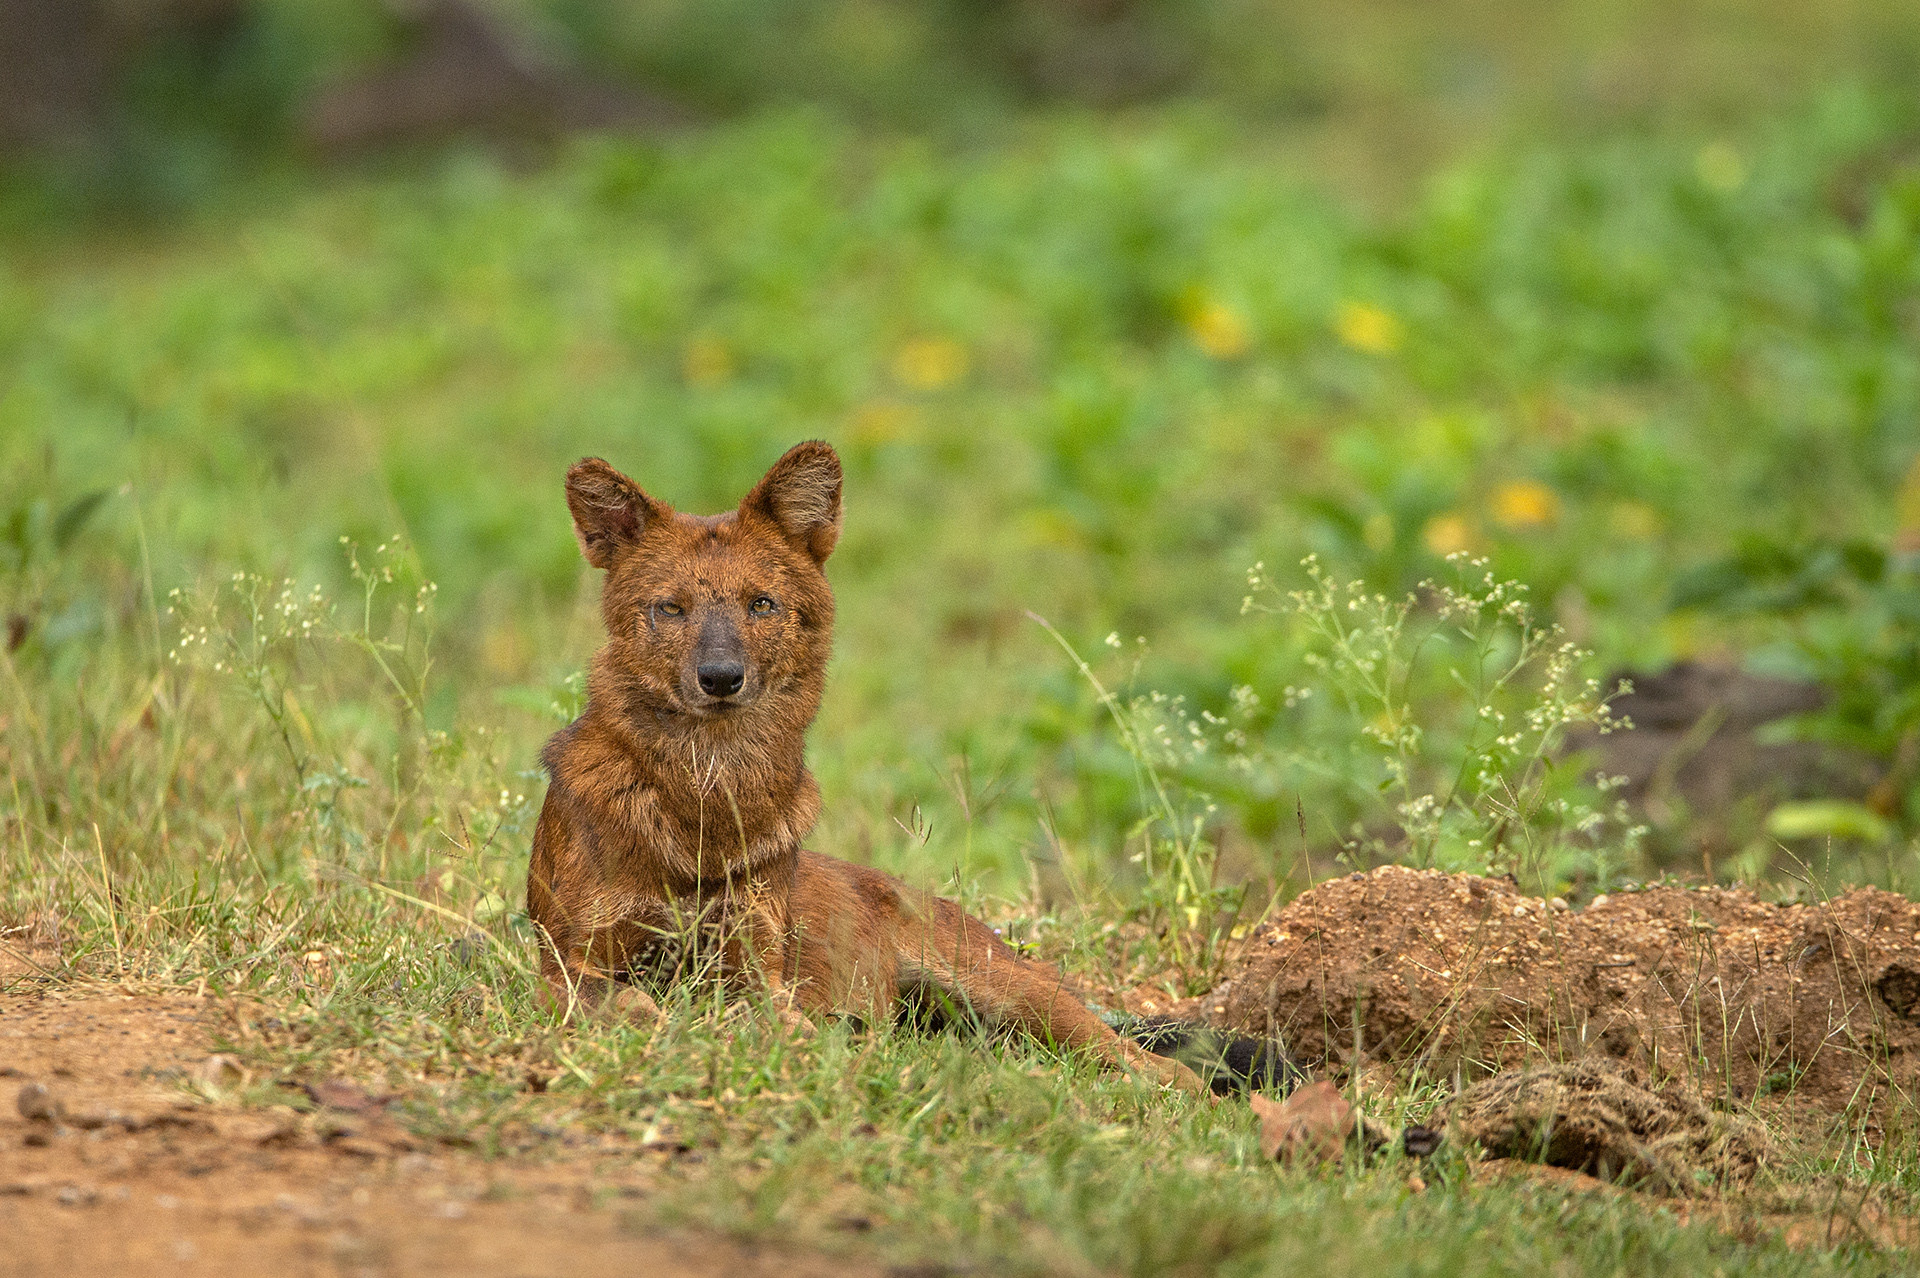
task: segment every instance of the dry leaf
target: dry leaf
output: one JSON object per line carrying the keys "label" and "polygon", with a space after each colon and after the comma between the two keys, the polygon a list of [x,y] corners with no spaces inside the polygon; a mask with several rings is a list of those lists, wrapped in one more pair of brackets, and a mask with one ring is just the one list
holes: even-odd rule
{"label": "dry leaf", "polygon": [[1256,1094],[1249,1099],[1261,1122],[1261,1147],[1265,1157],[1293,1160],[1303,1157],[1311,1161],[1338,1160],[1356,1124],[1351,1105],[1331,1082],[1323,1080],[1300,1086],[1283,1102],[1275,1102]]}

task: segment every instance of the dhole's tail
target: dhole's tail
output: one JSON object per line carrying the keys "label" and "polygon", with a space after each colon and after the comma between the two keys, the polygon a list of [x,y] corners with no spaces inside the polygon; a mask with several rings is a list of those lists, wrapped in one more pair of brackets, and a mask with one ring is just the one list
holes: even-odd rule
{"label": "dhole's tail", "polygon": [[1288,1057],[1283,1042],[1219,1030],[1201,1023],[1162,1017],[1142,1017],[1101,1010],[1100,1016],[1111,1028],[1153,1054],[1179,1061],[1200,1076],[1217,1096],[1265,1090],[1287,1092],[1308,1079],[1308,1072]]}

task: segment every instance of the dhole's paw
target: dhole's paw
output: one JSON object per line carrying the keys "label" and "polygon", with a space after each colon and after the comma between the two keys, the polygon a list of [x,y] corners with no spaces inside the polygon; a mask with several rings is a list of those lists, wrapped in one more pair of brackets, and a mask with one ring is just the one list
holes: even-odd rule
{"label": "dhole's paw", "polygon": [[[810,1039],[817,1033],[811,1019],[782,997],[776,995],[770,1000],[768,1009],[772,1012],[789,1035],[797,1039]],[[729,1004],[725,1013],[725,1020],[730,1024],[739,1022],[758,1011],[758,1005],[748,1000],[737,1000]]]}
{"label": "dhole's paw", "polygon": [[793,1006],[780,1006],[778,1013],[782,1025],[793,1038],[807,1040],[813,1038],[816,1032],[815,1027],[810,1018]]}
{"label": "dhole's paw", "polygon": [[596,1010],[598,1015],[612,1019],[623,1019],[639,1025],[652,1026],[664,1019],[664,1013],[654,998],[642,990],[631,985],[622,985],[615,988]]}
{"label": "dhole's paw", "polygon": [[1154,1055],[1125,1044],[1127,1060],[1137,1070],[1146,1074],[1162,1084],[1203,1097],[1211,1101],[1217,1099],[1212,1090],[1192,1069],[1180,1062]]}

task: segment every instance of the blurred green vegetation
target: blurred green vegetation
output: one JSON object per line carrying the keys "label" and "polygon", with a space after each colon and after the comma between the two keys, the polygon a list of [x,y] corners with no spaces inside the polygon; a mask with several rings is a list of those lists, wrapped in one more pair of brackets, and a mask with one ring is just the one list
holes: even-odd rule
{"label": "blurred green vegetation", "polygon": [[[1377,201],[1402,198],[1448,158],[1514,142],[1737,130],[1843,83],[1907,92],[1920,68],[1920,17],[1905,0],[1725,0],[1679,6],[1648,0],[1559,0],[1533,5],[1477,0],[1035,0],[474,0],[535,62],[664,94],[699,119],[720,120],[806,106],[864,129],[1004,144],[1033,113],[1118,108],[1155,114],[1171,104],[1203,102],[1233,121],[1234,131],[1313,170],[1316,181]],[[94,131],[9,169],[5,209],[65,220],[81,209],[145,216],[191,208],[243,179],[301,170],[303,112],[319,89],[417,53],[434,0],[95,0],[75,7],[98,16],[93,43],[104,67]]]}
{"label": "blurred green vegetation", "polygon": [[[725,509],[796,439],[830,439],[847,462],[847,533],[831,562],[841,633],[811,757],[827,802],[811,844],[983,902],[1080,976],[1207,986],[1233,922],[1308,876],[1388,857],[1519,872],[1528,886],[1582,892],[1673,871],[1746,877],[1802,893],[1844,877],[1915,891],[1920,810],[1920,9],[1892,1],[1572,4],[785,0],[764,4],[539,0],[501,5],[568,62],[672,92],[705,121],[660,137],[574,136],[546,149],[465,139],[323,165],[295,140],[306,92],[405,49],[404,23],[364,0],[248,0],[232,22],[138,48],[102,131],[61,152],[11,156],[0,182],[0,929],[55,936],[63,971],[247,993],[303,1029],[261,1055],[283,1073],[362,1050],[414,1080],[438,1070],[462,1132],[521,1112],[502,1044],[542,1052],[519,903],[543,737],[578,709],[579,672],[599,640],[596,576],[579,560],[560,490],[566,464],[599,453],[679,508]],[[1557,1264],[1599,1273],[1676,1263],[1804,1265],[1641,1210],[1466,1192],[1460,1150],[1442,1155],[1432,1195],[1250,1174],[1249,1133],[1074,1073],[1046,1092],[1020,1051],[957,1040],[870,1036],[851,1067],[839,1028],[800,1067],[731,1024],[674,1040],[603,1025],[567,1034],[604,1082],[554,1080],[568,1122],[646,1124],[659,1098],[727,1087],[783,1116],[795,1085],[816,1097],[814,1136],[719,1140],[697,1218],[767,1232],[856,1179],[914,1247],[1057,1255],[1142,1272],[1292,1257],[1293,1221],[1411,1269],[1457,1251],[1500,1271],[1517,1238]],[[1593,719],[1585,680],[1690,658],[1818,679],[1835,694],[1824,713],[1770,729],[1848,746],[1881,773],[1874,795],[1792,805],[1705,863],[1684,814],[1642,842],[1580,768],[1548,765],[1551,730]],[[1867,1184],[1912,1185],[1912,1134],[1835,1126],[1832,1164]],[[1523,651],[1508,592],[1588,652],[1548,670],[1562,640],[1534,635],[1523,677],[1487,688]],[[1328,577],[1364,586],[1342,655],[1343,586],[1306,614],[1288,609],[1310,553]],[[1427,591],[1396,632],[1396,601],[1433,577],[1497,598],[1465,625]],[[1374,651],[1397,684],[1357,696]],[[1876,1271],[1864,1250],[1804,1262]],[[909,1136],[938,1101],[938,1136]]]}
{"label": "blurred green vegetation", "polygon": [[[666,84],[734,118],[654,139],[582,136],[536,162],[471,143],[322,170],[281,158],[210,163],[157,222],[60,214],[72,205],[53,161],[24,162],[0,248],[0,513],[13,708],[3,730],[14,774],[66,774],[66,800],[14,800],[14,829],[61,846],[98,824],[141,856],[148,816],[115,833],[111,784],[76,780],[60,731],[103,740],[172,669],[168,592],[246,572],[348,588],[338,543],[405,537],[410,572],[439,585],[433,686],[420,710],[435,729],[504,732],[498,754],[537,792],[532,763],[549,708],[597,642],[596,583],[573,547],[559,485],[566,463],[597,452],[689,510],[734,502],[787,444],[832,441],[849,466],[847,536],[832,564],[842,632],[813,758],[829,797],[818,846],[932,877],[1049,895],[1091,874],[1124,885],[1142,811],[1124,745],[1089,687],[1028,613],[1055,623],[1121,695],[1159,690],[1203,725],[1233,711],[1257,767],[1227,768],[1202,750],[1175,769],[1207,820],[1225,881],[1281,882],[1358,837],[1391,854],[1392,819],[1351,707],[1301,697],[1310,632],[1295,619],[1241,615],[1246,572],[1256,561],[1284,588],[1309,551],[1337,574],[1396,595],[1439,573],[1449,551],[1526,585],[1536,611],[1593,653],[1588,675],[1683,657],[1755,661],[1841,690],[1839,709],[1810,729],[1893,763],[1912,744],[1911,535],[1920,526],[1920,118],[1905,62],[1918,27],[1900,7],[1728,4],[1684,19],[1648,7],[1349,6],[1350,23],[1277,5],[597,6],[587,0],[524,11],[580,55]],[[392,23],[364,5],[253,4],[228,62],[176,61],[142,89],[175,106],[148,116],[153,159],[184,173],[245,113],[283,121],[298,88],[388,48]],[[1020,79],[1014,63],[1049,49],[1048,21],[1182,50],[1157,100],[1096,116],[1063,100],[1101,101],[1095,88]],[[1903,883],[1914,798],[1883,797],[1840,843],[1847,872]],[[246,780],[242,702],[194,702],[210,771]],[[1738,581],[1853,564],[1812,611],[1752,604]],[[355,732],[380,718],[351,707],[380,694],[309,674]],[[1448,66],[1484,64],[1485,101],[1460,115]],[[1450,713],[1444,671],[1409,689],[1415,714]],[[197,102],[178,88],[213,65],[233,92]],[[1408,139],[1343,167],[1355,140]],[[1594,881],[1594,868],[1556,866],[1549,887]],[[1554,800],[1592,801],[1568,769]],[[1625,867],[1657,873],[1668,845]]]}

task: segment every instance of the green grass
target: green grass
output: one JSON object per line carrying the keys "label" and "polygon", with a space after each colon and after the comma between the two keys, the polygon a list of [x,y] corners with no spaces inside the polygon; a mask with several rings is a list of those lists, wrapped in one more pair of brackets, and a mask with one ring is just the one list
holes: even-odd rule
{"label": "green grass", "polygon": [[[1874,1253],[1845,1224],[1872,1190],[1868,1176],[1850,1190],[1829,1252],[1792,1252],[1753,1225],[1744,1231],[1680,1222],[1677,1203],[1623,1201],[1557,1189],[1476,1185],[1460,1148],[1413,1165],[1394,1151],[1336,1170],[1279,1169],[1260,1158],[1252,1115],[1243,1103],[1198,1103],[1094,1071],[1086,1062],[965,1034],[855,1033],[834,1026],[809,1043],[785,1039],[771,1018],[727,1017],[699,1000],[682,1000],[659,1030],[590,1025],[556,1033],[533,1008],[521,965],[415,946],[400,966],[367,961],[372,945],[390,942],[395,921],[378,910],[345,930],[349,959],[314,968],[287,1024],[258,1029],[258,1013],[238,1020],[232,1045],[290,1077],[344,1074],[402,1091],[411,1126],[504,1157],[561,1158],[577,1147],[631,1160],[652,1191],[637,1207],[646,1221],[680,1221],[837,1249],[875,1247],[894,1261],[977,1264],[1022,1273],[1286,1272],[1296,1267],[1365,1267],[1392,1274],[1469,1273],[1900,1272],[1907,1259]],[[1807,1198],[1795,1185],[1823,1178],[1799,1165],[1732,1198],[1731,1216]],[[1371,1111],[1385,1122],[1429,1112],[1434,1091],[1398,1101],[1374,1096]],[[858,1246],[845,1235],[851,1221],[874,1234]],[[1833,1206],[1822,1196],[1812,1214],[1823,1219]]]}
{"label": "green grass", "polygon": [[[436,726],[503,722],[500,702],[539,705],[595,644],[591,580],[570,539],[556,477],[579,454],[605,453],[664,499],[698,511],[729,505],[788,442],[813,435],[836,442],[848,463],[848,535],[832,566],[844,621],[813,760],[831,795],[824,845],[893,865],[916,860],[897,823],[918,803],[934,831],[920,862],[1022,878],[1044,814],[1072,853],[1099,857],[1131,820],[1129,766],[1091,733],[1096,707],[1026,611],[1047,615],[1090,653],[1109,630],[1152,643],[1141,681],[1219,713],[1238,684],[1260,693],[1262,739],[1336,754],[1353,724],[1314,705],[1284,709],[1283,686],[1308,682],[1297,628],[1236,614],[1246,567],[1263,559],[1284,582],[1303,552],[1391,592],[1442,568],[1430,545],[1478,548],[1610,666],[1736,651],[1770,637],[1669,603],[1674,579],[1758,533],[1777,540],[1892,537],[1920,391],[1910,315],[1920,197],[1898,147],[1908,120],[1892,102],[1844,91],[1731,142],[1640,139],[1519,151],[1449,169],[1394,223],[1361,222],[1215,125],[1038,126],[1002,149],[951,152],[863,139],[802,116],[765,120],[671,147],[589,140],[537,176],[458,152],[419,177],[364,180],[229,219],[213,213],[156,241],[42,241],[7,254],[0,422],[21,679],[62,686],[101,656],[171,646],[143,596],[235,567],[338,585],[341,534],[368,547],[403,532],[439,592],[441,670],[427,713]],[[1243,839],[1236,869],[1269,876],[1293,857],[1292,796],[1304,795],[1318,845],[1367,812],[1369,777],[1338,756],[1220,793]],[[56,515],[94,491],[114,494],[63,538]]]}
{"label": "green grass", "polygon": [[[1187,959],[1165,865],[1140,858],[1142,817],[1203,817],[1204,863],[1256,909],[1363,821],[1385,856],[1398,846],[1381,770],[1297,617],[1241,614],[1249,566],[1296,587],[1300,556],[1397,595],[1469,547],[1593,651],[1586,673],[1698,654],[1826,673],[1796,620],[1720,615],[1682,604],[1674,585],[1751,544],[1891,546],[1917,528],[1914,423],[1920,412],[1920,191],[1911,100],[1836,76],[1835,87],[1713,127],[1564,129],[1452,160],[1390,214],[1358,212],[1218,107],[1026,120],[976,144],[874,135],[810,112],[769,112],[664,144],[583,138],[533,172],[473,152],[217,198],[156,229],[38,227],[0,245],[0,605],[13,631],[0,671],[0,926],[60,935],[59,977],[198,985],[272,1009],[284,1027],[231,1032],[270,1077],[342,1070],[401,1086],[418,1127],[541,1158],[594,1131],[630,1150],[668,1129],[701,1160],[660,1151],[660,1210],[747,1231],[1025,1271],[1882,1272],[1901,1262],[1848,1247],[1809,1255],[1609,1200],[1473,1185],[1454,1149],[1411,1191],[1400,1161],[1315,1175],[1262,1165],[1247,1110],[1170,1100],[1029,1046],[834,1029],[801,1046],[687,1005],[658,1037],[619,1026],[557,1031],[535,1011],[519,891],[538,793],[537,744],[569,714],[599,620],[559,493],[566,463],[598,452],[677,507],[724,508],[793,440],[826,437],[847,460],[847,534],[829,567],[841,607],[838,649],[810,757],[828,804],[812,847],[880,865],[1013,917],[1080,972],[1100,972],[1112,924],[1149,905]],[[1830,869],[1913,888],[1913,799],[1878,829],[1832,847]],[[1594,845],[1548,882],[1666,870],[1683,831],[1660,831],[1643,852]],[[1401,691],[1435,741],[1469,703],[1436,667]],[[1116,718],[1028,611],[1046,616],[1117,693],[1180,696]],[[1849,1195],[1912,1184],[1913,1152],[1897,1138],[1844,1180]],[[1835,1138],[1736,1209],[1834,1182]],[[1141,750],[1121,729],[1199,721],[1209,752]],[[1202,711],[1245,733],[1245,768],[1218,764],[1226,740]],[[1165,808],[1139,785],[1143,752],[1170,787]],[[867,1242],[833,1233],[836,1215],[878,1222]]]}

